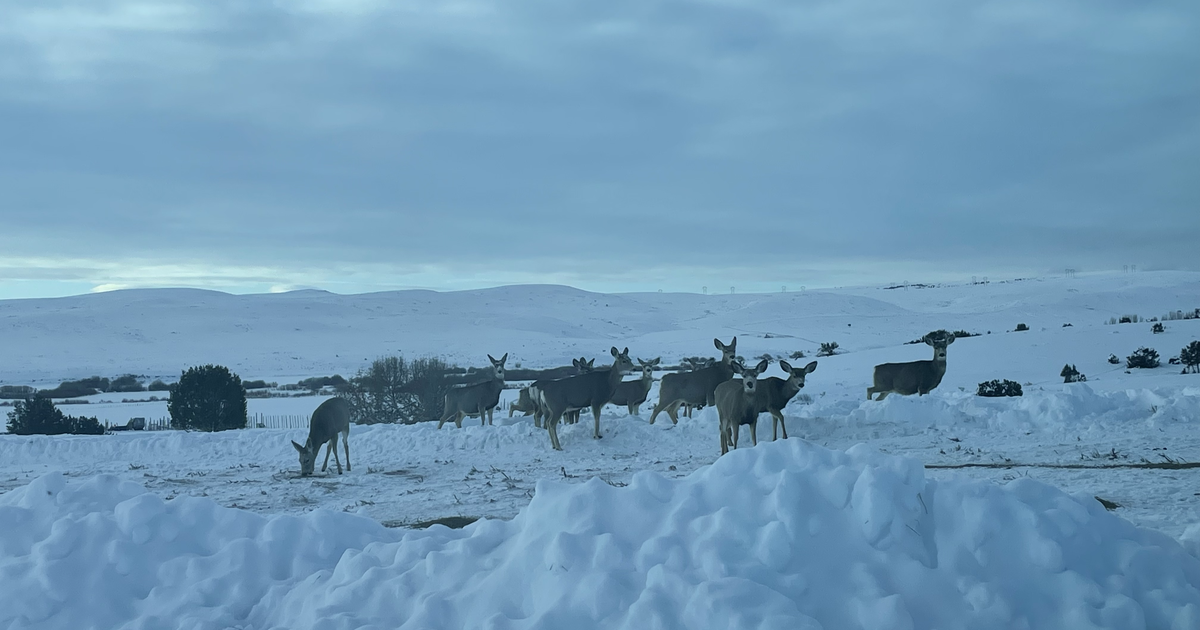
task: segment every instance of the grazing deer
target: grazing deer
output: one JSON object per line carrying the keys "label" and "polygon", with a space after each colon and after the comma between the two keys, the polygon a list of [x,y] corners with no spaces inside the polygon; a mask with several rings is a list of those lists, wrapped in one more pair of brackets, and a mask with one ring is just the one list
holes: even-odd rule
{"label": "grazing deer", "polygon": [[771,377],[759,380],[757,384],[756,401],[757,413],[768,412],[772,415],[772,440],[777,439],[777,429],[782,427],[783,438],[787,439],[786,428],[782,411],[796,394],[804,387],[807,374],[812,373],[817,368],[817,361],[813,361],[803,367],[793,368],[787,361],[781,360],[779,365],[789,376],[785,379]]}
{"label": "grazing deer", "polygon": [[[509,418],[513,417],[515,411],[521,411],[525,417],[534,414],[537,408],[534,400],[530,393],[530,387],[525,387],[519,390],[518,400],[510,404],[509,411]],[[540,427],[540,417],[536,425]]]}
{"label": "grazing deer", "polygon": [[453,417],[456,427],[461,428],[463,417],[479,414],[481,425],[492,424],[493,411],[499,402],[499,398],[504,385],[507,353],[498,360],[487,354],[493,372],[488,380],[472,384],[455,387],[447,391],[445,398],[444,411],[437,428],[441,428],[447,420]]}
{"label": "grazing deer", "polygon": [[302,477],[313,474],[316,459],[322,444],[327,444],[325,460],[321,470],[326,472],[330,452],[333,453],[339,476],[342,472],[337,452],[338,435],[341,434],[347,461],[346,470],[351,471],[348,441],[351,408],[348,401],[338,396],[322,402],[311,415],[309,434],[304,447],[292,440],[292,444],[299,454]]}
{"label": "grazing deer", "polygon": [[883,400],[889,392],[904,395],[918,394],[923,395],[928,393],[939,385],[947,369],[947,346],[955,341],[955,336],[951,333],[938,332],[926,334],[922,341],[934,348],[934,358],[930,360],[915,361],[903,363],[886,363],[875,366],[873,376],[874,386],[867,389],[868,401],[876,393],[881,394],[874,400]]}
{"label": "grazing deer", "polygon": [[649,423],[653,424],[659,412],[666,410],[673,423],[678,423],[677,411],[680,405],[686,404],[696,407],[714,404],[716,386],[731,379],[734,373],[731,367],[736,355],[737,338],[735,336],[728,346],[714,338],[714,346],[722,352],[721,360],[711,365],[689,372],[681,372],[664,375],[661,381],[658,401],[653,410]]}
{"label": "grazing deer", "polygon": [[546,415],[546,425],[550,434],[552,446],[555,450],[562,450],[557,434],[557,426],[564,413],[570,409],[583,409],[591,407],[594,418],[594,438],[600,438],[599,423],[602,408],[611,400],[614,391],[621,381],[623,375],[633,370],[633,363],[628,354],[628,347],[619,352],[614,345],[610,351],[615,360],[612,366],[607,369],[602,369],[572,377],[542,383],[537,387],[539,406]]}
{"label": "grazing deer", "polygon": [[718,384],[715,392],[716,404],[718,412],[722,454],[728,453],[730,444],[736,450],[741,425],[750,424],[752,438],[756,445],[756,427],[759,414],[757,403],[757,375],[766,370],[769,362],[764,358],[754,368],[745,368],[736,362],[730,365],[733,371],[741,375],[741,379],[733,379]]}
{"label": "grazing deer", "polygon": [[638,363],[643,374],[639,380],[623,381],[619,384],[612,397],[611,404],[627,407],[629,415],[637,415],[640,409],[640,405],[646,401],[653,382],[653,369],[660,364],[662,358],[657,358],[648,362],[638,359]]}

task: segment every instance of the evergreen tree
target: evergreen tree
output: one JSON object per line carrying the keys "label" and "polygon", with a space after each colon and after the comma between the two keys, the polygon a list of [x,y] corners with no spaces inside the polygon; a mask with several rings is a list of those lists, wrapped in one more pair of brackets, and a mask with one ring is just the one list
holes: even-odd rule
{"label": "evergreen tree", "polygon": [[247,409],[246,394],[240,378],[224,366],[206,365],[190,368],[182,374],[179,382],[171,387],[168,406],[172,428],[211,431],[245,428],[247,421]]}

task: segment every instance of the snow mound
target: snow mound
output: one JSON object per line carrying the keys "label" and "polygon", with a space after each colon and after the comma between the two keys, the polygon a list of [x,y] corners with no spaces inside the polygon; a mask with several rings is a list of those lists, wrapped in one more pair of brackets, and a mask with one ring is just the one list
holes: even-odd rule
{"label": "snow mound", "polygon": [[160,499],[109,475],[72,483],[53,473],[0,498],[0,627],[29,628],[504,628],[1121,628],[1200,628],[1200,562],[1166,535],[1135,527],[1093,502],[1027,479],[1000,486],[975,480],[928,480],[919,461],[877,453],[862,445],[835,452],[794,439],[739,450],[679,481],[643,471],[625,488],[594,480],[581,484],[541,482],[531,503],[512,521],[483,520],[457,532],[440,526],[402,534],[360,516],[320,511],[301,516],[262,517],[199,498]]}

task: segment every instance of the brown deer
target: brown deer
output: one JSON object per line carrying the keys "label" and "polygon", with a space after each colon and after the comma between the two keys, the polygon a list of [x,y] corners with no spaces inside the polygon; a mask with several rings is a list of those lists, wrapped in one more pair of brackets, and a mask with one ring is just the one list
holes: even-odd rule
{"label": "brown deer", "polygon": [[657,358],[648,362],[638,359],[638,363],[643,374],[640,379],[629,381],[622,381],[618,386],[612,397],[611,404],[626,407],[629,415],[637,415],[640,410],[640,405],[646,401],[653,382],[653,369],[660,364],[662,358]]}
{"label": "brown deer", "polygon": [[681,372],[663,375],[659,391],[659,400],[654,408],[649,423],[653,424],[659,412],[666,410],[673,423],[678,424],[677,411],[680,405],[686,404],[696,407],[714,404],[715,390],[719,384],[731,379],[734,373],[731,366],[736,356],[737,337],[727,345],[714,338],[714,346],[722,352],[721,360],[709,366],[688,372]]}
{"label": "brown deer", "polygon": [[752,437],[756,443],[756,426],[759,413],[756,400],[757,394],[757,375],[768,368],[768,361],[764,358],[754,368],[744,368],[738,362],[731,363],[731,370],[741,375],[741,379],[728,380],[717,385],[715,393],[716,403],[718,412],[722,454],[728,453],[730,444],[736,450],[741,425],[750,424]]}
{"label": "brown deer", "polygon": [[557,434],[557,425],[567,410],[591,408],[594,416],[594,438],[601,438],[599,423],[602,408],[611,400],[614,391],[624,375],[633,370],[633,363],[628,354],[628,347],[619,352],[614,345],[610,351],[615,360],[612,366],[576,376],[540,383],[537,387],[538,405],[546,415],[546,425],[550,434],[552,446],[555,450],[562,450]]}
{"label": "brown deer", "polygon": [[886,363],[875,366],[873,376],[874,385],[866,390],[868,401],[874,394],[879,393],[877,400],[883,400],[890,392],[905,395],[917,394],[923,395],[928,393],[939,385],[945,374],[947,367],[947,346],[955,341],[955,335],[942,331],[938,331],[924,336],[922,340],[934,348],[934,356],[932,360],[926,360],[901,363]]}
{"label": "brown deer", "polygon": [[453,417],[456,427],[461,428],[463,417],[479,415],[482,425],[492,423],[494,409],[499,402],[500,393],[503,389],[505,377],[505,363],[508,355],[507,353],[498,360],[487,354],[491,367],[491,374],[489,379],[481,382],[454,387],[447,391],[445,398],[444,411],[437,428],[440,429],[446,421]]}
{"label": "brown deer", "polygon": [[342,472],[337,453],[338,434],[341,434],[347,461],[346,470],[350,472],[350,461],[348,439],[351,408],[348,400],[338,397],[327,400],[317,407],[310,419],[310,431],[304,447],[292,440],[291,443],[299,454],[301,477],[313,474],[315,464],[321,445],[327,445],[325,460],[321,470],[326,472],[330,452],[333,453],[339,476]]}
{"label": "brown deer", "polygon": [[[785,379],[771,377],[759,380],[757,384],[756,403],[758,413],[767,412],[772,415],[772,440],[777,439],[778,428],[782,428],[783,438],[787,439],[786,428],[782,411],[796,394],[804,387],[807,374],[813,373],[817,366],[817,361],[813,361],[803,367],[797,368],[792,367],[787,361],[781,360],[779,365],[789,376]],[[755,433],[752,428],[752,438]]]}

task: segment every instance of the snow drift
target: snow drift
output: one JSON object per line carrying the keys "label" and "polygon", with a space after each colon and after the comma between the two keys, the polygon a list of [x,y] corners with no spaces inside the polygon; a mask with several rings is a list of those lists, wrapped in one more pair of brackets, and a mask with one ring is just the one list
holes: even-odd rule
{"label": "snow drift", "polygon": [[0,627],[23,628],[655,628],[1137,628],[1192,629],[1200,626],[1200,562],[1166,535],[1135,527],[1088,498],[1075,498],[1035,481],[1020,480],[1001,486],[975,480],[928,480],[919,462],[855,446],[843,453],[791,439],[736,451],[680,480],[639,472],[625,488],[594,480],[579,485],[540,481],[533,501],[512,521],[484,520],[458,531],[440,527],[401,533],[359,516],[322,511],[300,516],[261,516],[198,498],[162,499],[107,474],[76,483],[51,473],[0,498]]}

